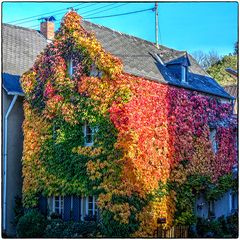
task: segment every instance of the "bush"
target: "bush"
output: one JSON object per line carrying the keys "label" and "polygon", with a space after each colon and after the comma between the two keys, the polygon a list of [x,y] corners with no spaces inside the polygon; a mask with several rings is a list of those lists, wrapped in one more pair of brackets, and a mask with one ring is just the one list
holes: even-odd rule
{"label": "bush", "polygon": [[15,216],[14,217],[13,225],[16,226],[17,226],[17,224],[19,220],[24,214],[24,209],[22,203],[22,199],[21,197],[17,195],[15,198],[15,202],[14,213]]}
{"label": "bush", "polygon": [[23,238],[29,238],[42,237],[43,234],[45,229],[46,223],[46,221],[43,215],[38,212],[38,211],[34,209],[30,209],[32,210],[29,210],[19,219],[16,230],[17,230],[17,236]]}
{"label": "bush", "polygon": [[63,237],[63,232],[66,228],[66,223],[61,219],[51,219],[53,220],[48,220],[46,228],[44,233],[44,237],[49,238],[59,238]]}
{"label": "bush", "polygon": [[238,213],[234,213],[234,214],[226,218],[226,225],[230,234],[231,234],[231,237],[236,238],[238,238],[238,231],[239,233],[238,225],[239,227],[238,222]]}
{"label": "bush", "polygon": [[59,219],[51,219],[53,220],[49,220],[44,234],[44,237],[49,238],[61,238],[86,237],[92,237],[96,236],[98,231],[98,227],[96,223],[94,222],[64,222],[63,220]]}
{"label": "bush", "polygon": [[229,216],[226,218],[223,216],[219,217],[218,219],[212,220],[200,218],[198,218],[196,228],[197,233],[198,237],[213,237],[217,238],[228,237],[238,238],[238,216],[236,212],[236,214]]}

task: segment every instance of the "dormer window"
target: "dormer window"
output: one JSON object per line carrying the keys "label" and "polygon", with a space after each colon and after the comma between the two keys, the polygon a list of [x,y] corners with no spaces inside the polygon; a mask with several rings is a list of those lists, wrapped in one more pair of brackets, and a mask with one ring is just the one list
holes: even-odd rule
{"label": "dormer window", "polygon": [[182,82],[186,83],[187,81],[187,72],[188,70],[186,66],[181,66],[181,82]]}
{"label": "dormer window", "polygon": [[166,62],[166,66],[175,77],[177,79],[181,82],[183,83],[187,83],[188,81],[188,67],[191,65],[187,54],[184,55],[178,58],[172,60],[167,63]]}

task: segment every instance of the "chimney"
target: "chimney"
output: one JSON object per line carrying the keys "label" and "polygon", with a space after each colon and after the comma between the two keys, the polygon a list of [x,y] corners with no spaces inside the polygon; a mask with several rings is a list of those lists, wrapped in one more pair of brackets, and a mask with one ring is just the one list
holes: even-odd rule
{"label": "chimney", "polygon": [[54,38],[54,23],[55,19],[52,15],[51,17],[44,17],[40,19],[41,21],[40,26],[40,30],[41,32],[47,40],[53,40]]}

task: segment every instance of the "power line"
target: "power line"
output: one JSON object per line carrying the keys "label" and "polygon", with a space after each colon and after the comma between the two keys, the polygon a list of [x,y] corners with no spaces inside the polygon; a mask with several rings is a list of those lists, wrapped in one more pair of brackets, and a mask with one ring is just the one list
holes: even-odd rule
{"label": "power line", "polygon": [[91,19],[104,18],[113,17],[126,15],[138,13],[142,12],[151,11],[149,10],[154,11],[154,8],[149,8],[151,9],[147,9],[136,11],[124,13],[111,15],[103,16],[91,17],[83,18],[86,19]]}
{"label": "power line", "polygon": [[[120,16],[133,14],[138,13],[149,11],[151,11],[149,10],[153,11],[156,9],[154,8],[148,8],[150,9],[145,9],[136,11],[123,13],[119,14],[116,14],[104,16],[88,17],[83,17],[83,19],[89,19],[102,18],[106,18]],[[40,25],[36,25],[28,27],[29,28],[39,27],[38,26]],[[57,22],[61,21],[59,20],[55,21]]]}
{"label": "power line", "polygon": [[89,17],[96,14],[107,11],[111,9],[114,9],[125,5],[129,3],[125,3],[123,4],[109,8],[101,11],[95,12],[97,13],[90,14],[86,16],[85,15],[85,19],[87,17]]}
{"label": "power line", "polygon": [[[62,11],[68,9],[66,8],[62,9],[60,9],[55,11],[41,14],[29,17],[16,20],[9,22],[6,23],[10,23],[8,24],[13,23],[14,23],[25,20],[34,18],[44,16],[42,15],[50,14]],[[84,3],[79,4],[72,7],[76,7],[81,5]],[[20,22],[22,23],[17,23],[19,24],[26,23],[24,22]],[[30,20],[33,21],[35,20]]]}
{"label": "power line", "polygon": [[[19,19],[14,21],[8,22],[6,23],[13,23],[20,22],[17,24],[21,24],[34,21],[38,19],[33,19],[31,18],[41,17],[45,15],[59,12],[62,12],[58,14],[54,14],[56,15],[54,16],[62,14],[65,11],[70,8],[68,6],[67,8],[63,8],[52,12],[44,13],[37,15],[25,18]],[[96,4],[97,3],[92,3],[94,4],[90,4],[81,8],[82,9],[87,8]],[[83,5],[85,3],[82,3],[78,4],[72,7],[73,8]],[[18,21],[28,20],[26,19],[32,19],[32,20],[21,22]]]}
{"label": "power line", "polygon": [[100,7],[95,9],[92,9],[82,13],[80,14],[83,14],[96,11],[97,10],[108,7],[109,6],[114,5],[117,3],[113,3],[103,6]]}
{"label": "power line", "polygon": [[[80,14],[83,14],[89,12],[93,12],[99,9],[105,8],[110,6],[114,4],[115,4],[117,3],[113,3],[105,6],[102,6],[102,7],[90,10],[83,13]],[[69,6],[68,8],[62,9],[60,13],[56,14],[53,15],[55,16],[62,15],[66,10],[67,9],[71,8]],[[31,20],[30,20],[18,23],[16,24],[22,24],[35,21],[37,19],[33,19]],[[82,8],[81,9],[81,10],[87,8],[96,4],[97,3],[92,3],[94,4],[91,4]],[[55,12],[59,12],[61,10],[57,10],[59,11],[56,11],[48,13],[44,13],[43,15],[50,14]],[[39,25],[35,25],[33,26],[29,26],[26,28],[33,28],[38,26]],[[104,11],[111,10],[109,9],[116,8],[114,7],[111,8],[103,10]],[[77,6],[79,6],[83,4],[84,3],[73,6],[73,8]],[[121,4],[123,5],[115,6],[117,7],[119,7],[126,4]],[[98,12],[94,13],[92,14],[97,14]],[[59,20],[55,21],[57,22],[61,21]],[[41,15],[36,15],[39,16],[43,16]],[[101,12],[100,10],[99,12]],[[90,15],[92,15],[91,13]],[[31,18],[33,18],[32,16]]]}

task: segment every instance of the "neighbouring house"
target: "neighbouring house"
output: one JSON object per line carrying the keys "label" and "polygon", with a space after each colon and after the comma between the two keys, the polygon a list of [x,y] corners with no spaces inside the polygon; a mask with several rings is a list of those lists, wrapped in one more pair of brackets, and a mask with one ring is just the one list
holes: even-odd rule
{"label": "neighbouring house", "polygon": [[2,143],[3,141],[2,150],[2,229],[10,236],[15,234],[15,229],[12,223],[14,220],[14,210],[15,202],[14,198],[18,195],[21,196],[22,188],[22,164],[21,164],[23,144],[22,123],[24,118],[23,109],[23,98],[24,94],[21,88],[19,80],[21,75],[31,67],[37,56],[47,43],[46,38],[37,31],[7,24],[2,24],[2,88],[3,86],[2,95]]}
{"label": "neighbouring house", "polygon": [[[237,84],[230,84],[232,85],[228,85],[224,86],[225,91],[229,93],[229,94],[235,98],[234,105],[234,114],[237,118],[237,113],[238,109],[237,111],[238,101],[238,88]],[[238,73],[237,71],[232,69],[233,68],[226,68],[226,71],[230,74],[237,79],[238,79]]]}
{"label": "neighbouring house", "polygon": [[237,118],[238,106],[238,88],[237,84],[233,84],[235,85],[228,85],[224,86],[225,91],[235,98],[235,100],[233,104],[234,104],[234,114]]}
{"label": "neighbouring house", "polygon": [[[105,236],[152,236],[156,228],[158,218],[166,218],[166,228],[174,224],[187,225],[192,223],[195,215],[202,215],[194,210],[193,206],[196,201],[196,211],[201,210],[203,201],[211,205],[233,188],[232,168],[237,161],[236,148],[236,121],[232,116],[232,102],[234,98],[203,70],[192,57],[185,52],[161,46],[158,50],[153,43],[82,20],[73,10],[65,15],[60,28],[53,39],[54,33],[52,18],[45,19],[41,28],[44,35],[54,41],[49,41],[37,31],[3,24],[3,80],[6,97],[12,98],[6,94],[23,95],[19,84],[19,76],[24,72],[21,81],[25,98],[23,105],[24,115],[23,130],[24,134],[23,153],[23,203],[26,208],[37,207],[45,214],[57,213],[65,220],[85,221],[100,218]],[[19,194],[21,190],[20,168],[22,136],[20,125],[23,118],[22,107],[22,97],[17,97],[21,102],[15,106],[17,113],[11,112],[9,117],[19,119],[18,128],[9,125],[14,133],[9,132],[7,146],[16,148],[13,142],[18,141],[18,157],[12,156],[13,149],[8,151],[7,162],[6,189],[12,194],[7,196],[6,224],[3,228],[7,233],[14,230],[10,223],[13,218],[14,195]],[[12,177],[11,173],[18,168],[17,182],[11,185]],[[204,211],[207,218],[214,208],[211,206]],[[228,209],[220,214],[230,214]],[[7,101],[3,99],[3,105],[7,106]],[[11,66],[12,62],[15,67],[13,72]],[[26,63],[22,66],[23,58]]]}

